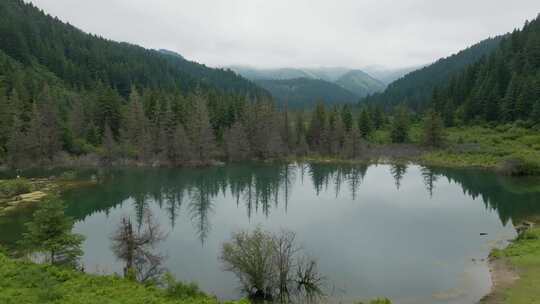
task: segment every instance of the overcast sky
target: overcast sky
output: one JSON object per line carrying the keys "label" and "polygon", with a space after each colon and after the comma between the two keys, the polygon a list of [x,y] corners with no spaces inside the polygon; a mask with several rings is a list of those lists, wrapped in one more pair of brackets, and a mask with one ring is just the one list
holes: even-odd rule
{"label": "overcast sky", "polygon": [[450,1],[426,0],[199,0],[31,0],[34,4],[47,12],[88,32],[100,35],[114,40],[131,42],[150,48],[166,48],[182,54],[187,58],[212,66],[221,66],[237,64],[264,67],[301,67],[342,66],[359,68],[370,65],[377,65],[394,68],[424,64],[449,55],[488,37],[507,32],[522,26],[525,20],[535,18],[540,11],[540,0],[456,0]]}

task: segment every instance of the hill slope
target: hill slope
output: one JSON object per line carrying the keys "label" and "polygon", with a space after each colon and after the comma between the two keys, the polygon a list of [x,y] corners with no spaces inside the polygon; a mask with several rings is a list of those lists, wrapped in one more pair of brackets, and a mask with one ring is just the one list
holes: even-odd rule
{"label": "hill slope", "polygon": [[274,80],[256,80],[256,83],[272,93],[273,97],[282,103],[287,101],[289,108],[308,108],[314,106],[316,102],[321,101],[328,105],[356,102],[358,99],[356,95],[336,84],[319,79],[297,78],[298,79]]}
{"label": "hill slope", "polygon": [[[306,106],[314,105],[319,99],[331,105],[337,101],[354,102],[360,98],[384,90],[385,84],[366,73],[360,70],[353,70],[339,67],[321,68],[294,68],[262,69],[249,67],[235,66],[230,67],[230,69],[243,76],[256,82],[269,91],[278,100],[283,101],[285,95],[299,99],[296,103]],[[301,89],[285,94],[284,87],[297,88],[300,83],[299,79],[302,79]],[[326,92],[320,88],[316,88],[315,84],[318,84],[326,89]]]}
{"label": "hill slope", "polygon": [[530,22],[526,22],[525,26],[502,39],[497,49],[488,56],[458,73],[454,74],[452,78],[433,92],[429,105],[445,115],[448,122],[454,117],[467,122],[484,121],[505,123],[520,120],[531,125],[538,124],[540,127],[540,17]]}
{"label": "hill slope", "polygon": [[230,71],[209,68],[203,65],[174,56],[165,55],[159,51],[151,50],[127,43],[119,43],[96,36],[87,34],[71,25],[45,14],[31,4],[26,4],[21,0],[5,0],[0,2],[0,49],[13,58],[27,65],[33,63],[41,64],[67,83],[75,87],[88,87],[99,81],[116,88],[123,97],[127,96],[132,85],[143,87],[188,91],[198,86],[210,87],[229,92],[248,92],[254,94],[264,93],[252,83]]}
{"label": "hill slope", "polygon": [[430,65],[410,73],[390,84],[384,92],[368,97],[363,101],[389,105],[394,105],[403,102],[407,103],[411,108],[416,109],[420,108],[422,104],[426,104],[431,97],[434,88],[447,82],[453,74],[476,62],[486,55],[494,51],[502,40],[502,36],[491,38],[485,40],[449,57],[441,59]]}
{"label": "hill slope", "polygon": [[359,97],[364,97],[371,94],[382,91],[385,87],[384,83],[372,77],[366,73],[360,70],[352,70],[343,75],[337,79],[335,83],[350,91]]}

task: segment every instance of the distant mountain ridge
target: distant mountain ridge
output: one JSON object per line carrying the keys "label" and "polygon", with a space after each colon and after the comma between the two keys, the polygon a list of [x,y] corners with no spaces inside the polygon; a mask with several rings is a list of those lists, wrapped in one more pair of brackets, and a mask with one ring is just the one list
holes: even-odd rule
{"label": "distant mountain ridge", "polygon": [[[289,92],[289,102],[292,102],[309,106],[308,98],[311,98],[311,104],[314,104],[317,100],[321,100],[329,104],[333,104],[338,100],[341,102],[356,102],[361,98],[382,91],[387,86],[383,82],[373,77],[367,73],[361,70],[338,67],[312,68],[285,68],[265,69],[243,66],[231,66],[227,67],[239,75],[251,80],[255,82],[267,90],[279,101],[284,102],[284,87],[295,88],[294,93]],[[317,83],[330,91],[327,92],[317,89],[312,85]],[[290,100],[291,96],[299,100],[296,102]],[[301,89],[297,86],[302,83]]]}
{"label": "distant mountain ridge", "polygon": [[359,98],[351,92],[334,83],[319,79],[305,78],[296,78],[294,79],[279,79],[275,80],[269,79],[265,79],[253,80],[256,84],[270,92],[275,99],[282,104],[286,102],[289,108],[295,109],[310,108],[314,106],[317,102],[321,101],[328,105],[332,105],[357,102]]}

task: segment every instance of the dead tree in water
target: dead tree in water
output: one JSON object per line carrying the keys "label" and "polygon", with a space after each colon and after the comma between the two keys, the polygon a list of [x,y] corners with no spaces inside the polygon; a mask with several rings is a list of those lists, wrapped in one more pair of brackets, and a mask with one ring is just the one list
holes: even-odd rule
{"label": "dead tree in water", "polygon": [[159,224],[155,222],[151,213],[149,210],[145,210],[144,222],[142,228],[138,231],[134,231],[132,221],[127,217],[123,217],[117,229],[111,238],[112,242],[112,249],[117,258],[125,262],[124,273],[125,277],[141,282],[145,282],[158,279],[166,270],[161,266],[165,257],[153,251],[158,243],[165,239],[165,235],[162,231]]}

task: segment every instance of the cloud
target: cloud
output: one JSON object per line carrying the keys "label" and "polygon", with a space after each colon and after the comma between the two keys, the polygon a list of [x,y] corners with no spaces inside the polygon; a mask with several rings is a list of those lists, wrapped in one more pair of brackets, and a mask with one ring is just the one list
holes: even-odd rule
{"label": "cloud", "polygon": [[34,4],[47,12],[88,32],[100,35],[114,40],[131,42],[150,48],[164,48],[179,52],[187,58],[213,66],[221,66],[237,64],[265,67],[300,67],[333,66],[360,67],[370,65],[401,67],[424,64],[449,55],[488,37],[508,32],[523,25],[525,20],[535,18],[540,11],[540,2],[536,0],[507,1],[503,0],[456,0],[452,1],[424,0],[338,0],[332,1],[310,0],[141,0],[30,0]]}

